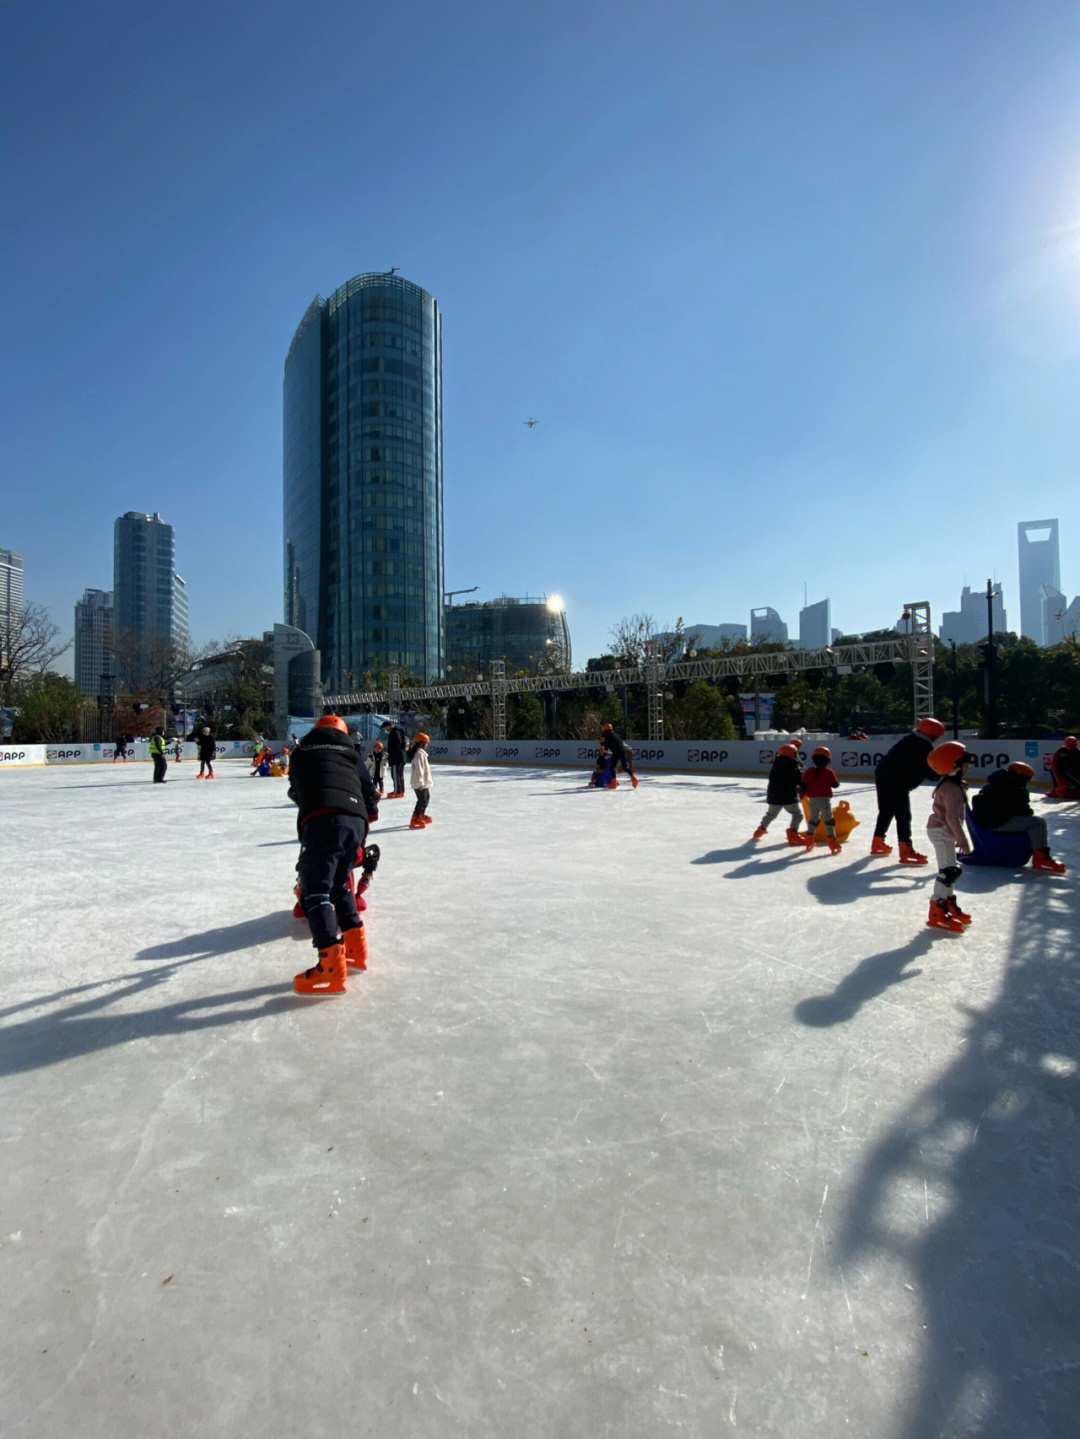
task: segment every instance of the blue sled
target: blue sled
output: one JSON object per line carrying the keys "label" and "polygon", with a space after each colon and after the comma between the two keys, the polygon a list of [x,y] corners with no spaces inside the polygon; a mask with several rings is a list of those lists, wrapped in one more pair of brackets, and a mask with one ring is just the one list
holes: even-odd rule
{"label": "blue sled", "polygon": [[966,812],[966,824],[972,844],[971,854],[961,854],[959,858],[963,864],[999,867],[1023,867],[1031,860],[1033,851],[1031,839],[1028,834],[987,830],[977,824],[969,807]]}

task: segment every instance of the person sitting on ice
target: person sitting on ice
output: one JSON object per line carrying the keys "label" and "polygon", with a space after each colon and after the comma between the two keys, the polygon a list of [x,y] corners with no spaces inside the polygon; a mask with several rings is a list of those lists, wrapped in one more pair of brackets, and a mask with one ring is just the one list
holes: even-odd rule
{"label": "person sitting on ice", "polygon": [[1055,783],[1048,793],[1048,798],[1072,800],[1080,800],[1080,750],[1076,736],[1071,735],[1066,737],[1062,744],[1050,759],[1050,768]]}
{"label": "person sitting on ice", "polygon": [[1024,833],[1030,836],[1032,847],[1032,868],[1060,874],[1065,872],[1065,866],[1050,856],[1046,820],[1032,812],[1027,786],[1034,775],[1034,768],[1022,761],[1014,761],[990,775],[972,801],[971,809],[974,822],[980,829],[1004,833]]}
{"label": "person sitting on ice", "polygon": [[928,857],[915,851],[912,843],[910,794],[925,780],[934,777],[926,762],[935,741],[944,736],[945,726],[934,717],[925,717],[919,721],[914,731],[897,742],[882,758],[875,772],[878,810],[871,850],[871,855],[890,855],[892,851],[885,838],[892,819],[896,819],[900,864],[927,864]]}
{"label": "person sitting on ice", "polygon": [[590,777],[588,787],[606,788],[613,788],[617,783],[614,772],[615,757],[602,743],[597,752],[593,773]]}
{"label": "person sitting on ice", "polygon": [[831,803],[831,793],[841,783],[831,767],[831,752],[828,747],[818,746],[812,753],[812,763],[804,772],[799,788],[800,794],[806,796],[808,803],[808,837],[803,842],[809,850],[815,845],[814,832],[819,821],[824,820],[828,847],[831,854],[839,854],[841,846],[836,836]]}
{"label": "person sitting on ice", "polygon": [[629,777],[635,790],[638,785],[638,779],[633,770],[632,751],[628,749],[613,728],[612,723],[604,723],[602,729],[601,742],[613,756],[614,760],[611,778],[615,779],[615,772],[620,766]]}
{"label": "person sitting on ice", "polygon": [[795,846],[813,845],[812,831],[802,834],[799,829],[803,814],[799,800],[802,771],[798,758],[798,746],[794,743],[785,743],[778,749],[768,776],[766,797],[767,809],[752,837],[755,842],[764,836],[770,824],[784,808],[791,818],[786,833],[788,845]]}
{"label": "person sitting on ice", "polygon": [[955,883],[962,871],[957,862],[957,854],[969,854],[971,848],[964,827],[966,768],[973,758],[961,742],[949,740],[935,746],[928,758],[929,768],[942,777],[935,788],[927,830],[939,867],[934,883],[927,922],[928,927],[959,933],[971,922],[971,916],[960,908],[954,892]]}

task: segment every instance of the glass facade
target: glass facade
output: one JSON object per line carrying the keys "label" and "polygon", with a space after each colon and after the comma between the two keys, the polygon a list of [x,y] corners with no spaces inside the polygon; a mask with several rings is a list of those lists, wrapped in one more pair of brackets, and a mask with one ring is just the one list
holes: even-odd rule
{"label": "glass facade", "polygon": [[362,274],[309,307],[295,335],[286,361],[284,387],[284,489],[285,621],[308,633],[321,654],[323,682],[328,691],[359,686],[366,670],[393,667],[430,682],[441,677],[443,666],[443,500],[441,327],[437,303],[426,291],[396,275]]}
{"label": "glass facade", "polygon": [[[114,528],[114,624],[118,632],[125,632],[139,639],[177,639],[177,604],[175,586],[175,551],[173,527],[162,521],[160,514],[148,515],[137,512],[128,512],[116,520]],[[183,619],[186,635],[186,594]]]}
{"label": "glass facade", "polygon": [[571,645],[565,614],[561,607],[542,598],[503,598],[495,601],[447,606],[445,615],[446,635],[447,679],[454,682],[474,675],[486,677],[491,660],[501,658],[505,660],[508,675],[523,670],[529,673],[552,672],[571,668]]}

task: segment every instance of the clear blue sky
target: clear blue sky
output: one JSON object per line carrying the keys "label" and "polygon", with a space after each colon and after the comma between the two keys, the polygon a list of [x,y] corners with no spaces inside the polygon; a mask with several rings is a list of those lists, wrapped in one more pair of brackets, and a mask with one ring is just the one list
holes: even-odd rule
{"label": "clear blue sky", "polygon": [[127,509],[158,511],[175,527],[196,642],[263,630],[282,616],[281,389],[285,352],[307,304],[359,272],[393,267],[437,296],[444,318],[446,582],[479,594],[563,594],[578,662],[608,649],[611,625],[632,612],[702,623],[745,621],[752,606],[774,605],[795,631],[805,583],[844,631],[892,625],[907,599],[955,609],[961,584],[1002,580],[1011,628],[1019,627],[1016,522],[1060,518],[1063,589],[1080,590],[1080,9],[1073,0],[915,0],[893,4],[694,0],[684,3],[305,3],[35,3],[2,10],[3,545],[24,553],[27,597],[46,604],[67,635],[84,586],[112,587],[112,520]]}

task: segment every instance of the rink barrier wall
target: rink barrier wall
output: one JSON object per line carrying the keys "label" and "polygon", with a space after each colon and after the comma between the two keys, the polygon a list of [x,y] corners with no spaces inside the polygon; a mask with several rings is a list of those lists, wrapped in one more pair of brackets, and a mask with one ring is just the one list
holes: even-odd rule
{"label": "rink barrier wall", "polygon": [[[744,740],[722,741],[637,741],[630,744],[635,770],[643,774],[654,771],[748,774],[768,774],[783,738],[772,741]],[[479,740],[452,741],[432,740],[427,746],[429,757],[435,762],[469,765],[551,767],[580,769],[593,767],[597,748],[597,741],[505,741]],[[1024,760],[1036,770],[1036,783],[1051,784],[1049,761],[1061,740],[964,740],[967,749],[976,757],[968,776],[972,781],[1015,760]],[[903,736],[898,734],[864,741],[848,741],[833,737],[815,738],[814,743],[827,743],[832,752],[832,766],[840,777],[872,779],[879,760]],[[800,762],[809,766],[812,744],[800,750]]]}
{"label": "rink barrier wall", "polygon": [[[112,763],[116,745],[108,743],[55,745],[0,745],[0,769],[47,764]],[[217,741],[216,761],[235,758],[251,758],[254,745],[249,741]],[[139,737],[129,749],[128,758],[130,762],[149,761],[148,738]],[[198,762],[197,744],[185,742],[181,747],[182,760]],[[173,750],[169,747],[166,752],[167,761],[173,762]]]}
{"label": "rink barrier wall", "polygon": [[[744,774],[767,774],[782,738],[771,741],[747,740],[721,741],[641,741],[632,744],[635,769],[640,772],[661,771]],[[437,763],[485,766],[520,766],[580,769],[593,767],[597,745],[595,741],[454,741],[432,740],[427,747],[430,758]],[[1060,740],[967,740],[966,747],[976,757],[968,776],[973,781],[1014,760],[1024,760],[1036,770],[1036,784],[1051,784],[1049,760],[1060,744]],[[0,745],[0,769],[46,764],[112,763],[115,748],[111,743],[73,745]],[[902,735],[891,735],[858,742],[825,737],[812,743],[826,742],[831,747],[833,768],[843,778],[872,779],[878,761]],[[250,741],[218,741],[217,760],[251,757],[254,748]],[[129,759],[137,763],[148,759],[148,740],[139,738]],[[185,762],[197,761],[197,745],[184,743],[181,751]],[[800,761],[809,765],[811,744],[800,751]]]}

